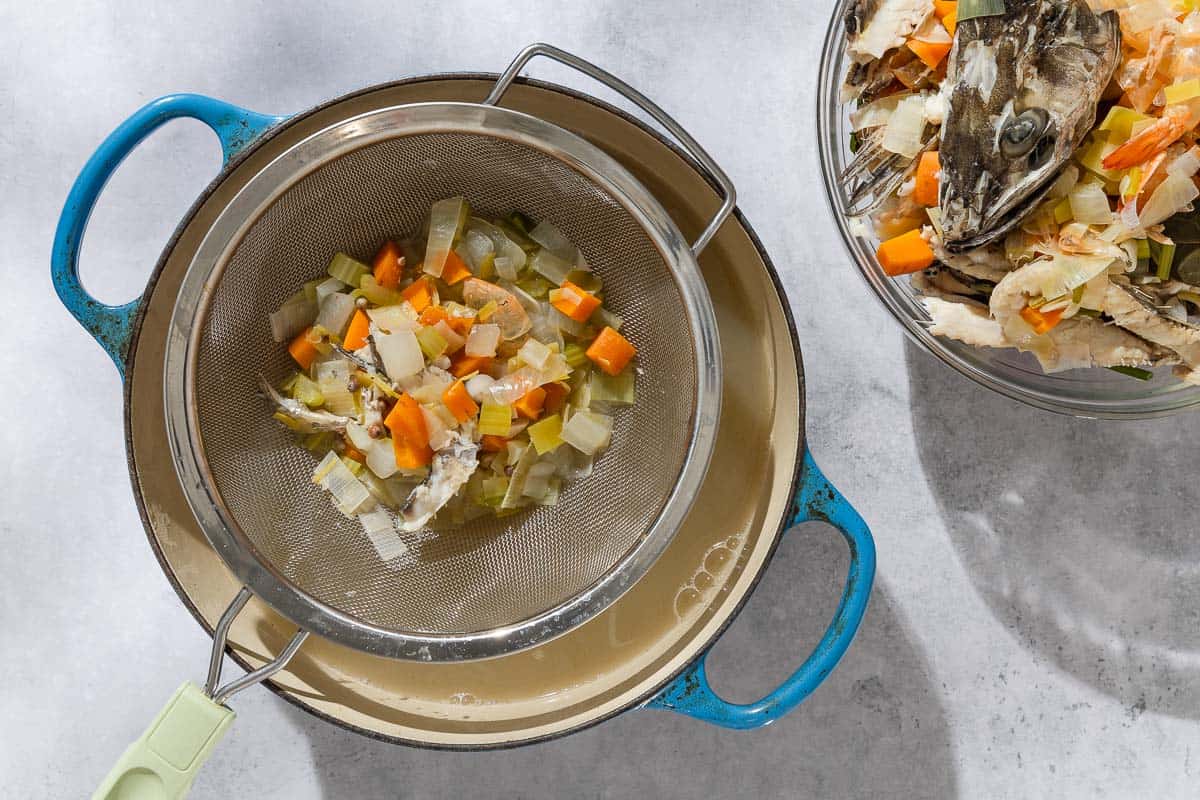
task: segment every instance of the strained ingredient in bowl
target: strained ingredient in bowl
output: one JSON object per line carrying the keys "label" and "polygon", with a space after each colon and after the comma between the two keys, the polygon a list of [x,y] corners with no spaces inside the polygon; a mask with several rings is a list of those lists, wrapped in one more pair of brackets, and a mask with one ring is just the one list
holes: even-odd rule
{"label": "strained ingredient in bowl", "polygon": [[491,222],[472,216],[467,200],[456,196],[433,204],[423,238],[384,242],[370,265],[343,253],[334,254],[326,276],[308,282],[269,318],[275,340],[285,344],[297,368],[278,388],[262,383],[280,422],[295,432],[297,442],[320,458],[312,477],[344,515],[358,518],[382,558],[390,559],[405,551],[396,530],[414,532],[434,523],[444,528],[489,514],[504,516],[532,505],[557,505],[564,481],[585,478],[611,439],[614,413],[634,403],[634,347],[620,331],[623,320],[603,307],[603,285],[582,254],[550,221],[535,223],[519,212]]}
{"label": "strained ingredient in bowl", "polygon": [[850,4],[844,21],[851,64],[843,86],[843,100],[856,106],[850,113],[854,159],[841,176],[850,208],[878,237],[877,263],[888,276],[908,276],[931,319],[930,332],[978,347],[1013,348],[1034,354],[1045,372],[1105,366],[1145,380],[1151,368],[1170,364],[1184,381],[1200,384],[1200,259],[1170,237],[1171,225],[1193,211],[1200,165],[1200,14],[1191,4],[1095,0],[860,0]]}

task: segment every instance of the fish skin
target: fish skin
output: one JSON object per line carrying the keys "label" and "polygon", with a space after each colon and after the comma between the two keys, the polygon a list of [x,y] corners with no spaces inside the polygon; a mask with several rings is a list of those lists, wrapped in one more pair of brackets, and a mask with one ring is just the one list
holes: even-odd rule
{"label": "fish skin", "polygon": [[[948,99],[946,117],[941,132],[940,156],[942,176],[939,196],[946,249],[959,253],[994,241],[1012,229],[1037,205],[1094,124],[1098,102],[1119,60],[1121,49],[1119,18],[1114,10],[1095,15],[1084,0],[1007,0],[1007,14],[959,22],[943,90]],[[1038,148],[1043,158],[1031,165],[1029,155],[1009,159],[1000,151],[999,138],[1004,122],[1030,108],[1043,108],[1050,118]]]}

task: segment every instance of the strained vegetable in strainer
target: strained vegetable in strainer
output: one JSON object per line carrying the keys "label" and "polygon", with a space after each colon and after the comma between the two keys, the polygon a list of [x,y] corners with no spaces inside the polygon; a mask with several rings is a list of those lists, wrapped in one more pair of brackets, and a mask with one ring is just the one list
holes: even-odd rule
{"label": "strained vegetable in strainer", "polygon": [[270,317],[272,335],[286,347],[297,367],[278,388],[263,383],[278,420],[295,433],[298,443],[321,458],[312,481],[329,491],[339,512],[358,520],[383,561],[413,560],[430,526],[444,530],[483,516],[509,517],[525,507],[557,505],[566,480],[590,476],[594,459],[611,442],[614,411],[635,402],[634,347],[619,331],[624,321],[603,306],[603,280],[590,270],[585,256],[549,221],[534,223],[519,211],[490,223],[472,215],[464,197],[436,201],[431,210],[425,240],[386,240],[369,265],[339,251],[323,276],[309,281]]}

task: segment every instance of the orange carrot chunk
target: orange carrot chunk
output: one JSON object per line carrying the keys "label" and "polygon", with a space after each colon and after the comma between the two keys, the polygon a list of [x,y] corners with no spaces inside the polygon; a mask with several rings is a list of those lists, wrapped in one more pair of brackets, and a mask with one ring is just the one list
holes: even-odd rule
{"label": "orange carrot chunk", "polygon": [[910,38],[907,43],[908,48],[927,66],[931,69],[936,69],[949,52],[952,46],[952,42],[932,43]]}
{"label": "orange carrot chunk", "polygon": [[1037,309],[1027,306],[1021,310],[1020,315],[1034,330],[1036,334],[1044,334],[1051,330],[1061,321],[1065,308],[1042,312]]}
{"label": "orange carrot chunk", "polygon": [[476,372],[483,372],[487,370],[492,361],[492,357],[482,356],[468,356],[464,353],[452,361],[450,372],[455,378],[462,378]]}
{"label": "orange carrot chunk", "polygon": [[402,298],[410,303],[417,313],[421,313],[432,304],[432,294],[427,279],[420,278],[415,281],[401,293]]}
{"label": "orange carrot chunk", "polygon": [[319,353],[310,337],[313,328],[309,327],[295,337],[288,346],[288,352],[302,369],[308,370]]}
{"label": "orange carrot chunk", "polygon": [[493,435],[483,435],[481,438],[481,449],[485,452],[501,452],[506,449],[508,440],[505,437]]}
{"label": "orange carrot chunk", "polygon": [[537,420],[541,414],[548,394],[543,387],[534,387],[512,405],[519,415],[531,420]]}
{"label": "orange carrot chunk", "polygon": [[437,322],[447,320],[449,316],[445,309],[440,306],[429,306],[421,312],[418,320],[421,325],[426,326],[435,326]]}
{"label": "orange carrot chunk", "polygon": [[374,257],[373,266],[373,274],[376,281],[382,288],[397,289],[402,276],[404,259],[397,245],[389,239],[380,249]]}
{"label": "orange carrot chunk", "polygon": [[891,277],[917,272],[930,266],[934,260],[934,253],[918,229],[887,240],[880,244],[877,253],[878,260],[885,273]]}
{"label": "orange carrot chunk", "polygon": [[460,282],[473,275],[469,268],[458,255],[455,251],[450,250],[447,255],[443,270],[441,277],[448,285],[453,285]]}
{"label": "orange carrot chunk", "polygon": [[606,326],[586,350],[587,357],[608,374],[615,376],[619,374],[637,352],[635,347],[612,327]]}
{"label": "orange carrot chunk", "polygon": [[561,287],[550,292],[550,301],[554,308],[576,322],[586,322],[601,303],[595,296],[570,281],[564,281]]}
{"label": "orange carrot chunk", "polygon": [[921,157],[915,179],[915,184],[912,196],[914,201],[920,205],[928,207],[937,206],[939,201],[939,183],[940,159],[937,151],[924,152]]}
{"label": "orange carrot chunk", "polygon": [[543,412],[547,412],[553,414],[561,411],[570,392],[569,387],[561,383],[550,383],[540,387],[546,394],[543,406]]}
{"label": "orange carrot chunk", "polygon": [[479,407],[468,392],[461,378],[442,393],[442,400],[446,407],[460,423],[474,417],[479,411]]}
{"label": "orange carrot chunk", "polygon": [[429,439],[423,412],[416,400],[407,394],[402,394],[383,423],[391,431],[398,466],[407,469],[413,469],[425,466],[432,462],[433,452],[429,445]]}
{"label": "orange carrot chunk", "polygon": [[356,350],[366,345],[370,322],[369,318],[363,310],[359,309],[354,313],[344,339],[343,346],[346,350]]}

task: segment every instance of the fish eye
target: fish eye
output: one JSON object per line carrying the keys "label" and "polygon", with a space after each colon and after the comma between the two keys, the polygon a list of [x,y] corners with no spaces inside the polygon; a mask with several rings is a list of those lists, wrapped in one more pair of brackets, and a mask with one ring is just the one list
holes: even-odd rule
{"label": "fish eye", "polygon": [[1049,114],[1042,108],[1029,108],[1018,115],[1007,120],[1000,134],[1000,149],[1003,156],[1010,159],[1015,159],[1029,154],[1039,142],[1049,122]]}
{"label": "fish eye", "polygon": [[1040,168],[1049,162],[1054,152],[1055,138],[1052,133],[1047,133],[1038,140],[1030,153],[1028,163],[1031,170]]}

